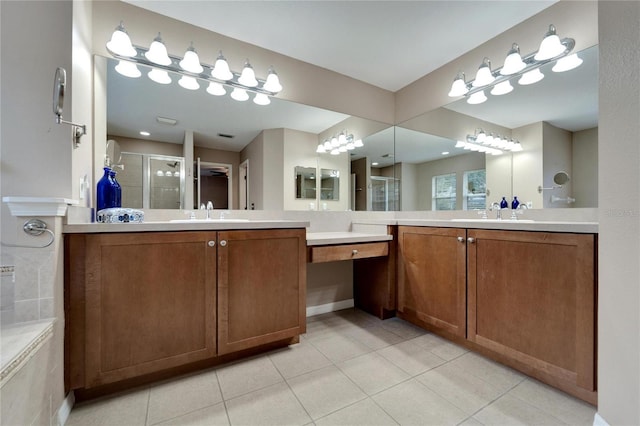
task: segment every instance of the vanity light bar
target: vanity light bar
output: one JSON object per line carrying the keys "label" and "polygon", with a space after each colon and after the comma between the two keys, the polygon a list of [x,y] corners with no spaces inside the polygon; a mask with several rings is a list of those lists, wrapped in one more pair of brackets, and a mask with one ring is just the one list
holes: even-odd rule
{"label": "vanity light bar", "polygon": [[518,152],[523,150],[522,146],[518,140],[504,138],[499,135],[491,133],[487,135],[482,129],[478,129],[475,135],[467,135],[467,141],[458,141],[455,147],[474,151],[485,152],[494,155],[499,155],[503,153],[503,151]]}
{"label": "vanity light bar", "polygon": [[348,134],[345,130],[339,134],[330,138],[319,144],[316,150],[316,153],[329,153],[333,155],[338,155],[341,153],[350,151],[364,146],[364,145],[361,139],[355,140],[353,134]]}

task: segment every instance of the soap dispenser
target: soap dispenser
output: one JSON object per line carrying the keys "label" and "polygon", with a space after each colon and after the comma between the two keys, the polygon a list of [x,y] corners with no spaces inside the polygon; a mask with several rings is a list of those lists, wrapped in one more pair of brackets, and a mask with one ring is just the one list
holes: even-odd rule
{"label": "soap dispenser", "polygon": [[511,204],[511,208],[515,210],[516,209],[517,209],[520,203],[517,198],[517,196],[514,196],[514,198]]}
{"label": "soap dispenser", "polygon": [[506,199],[506,197],[502,197],[502,199],[500,203],[500,208],[502,209],[504,208],[508,208],[508,203]]}

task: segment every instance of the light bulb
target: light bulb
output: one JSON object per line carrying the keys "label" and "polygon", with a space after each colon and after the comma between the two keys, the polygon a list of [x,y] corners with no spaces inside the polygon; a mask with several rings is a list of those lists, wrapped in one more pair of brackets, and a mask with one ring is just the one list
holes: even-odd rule
{"label": "light bulb", "polygon": [[106,45],[107,49],[113,53],[121,56],[130,57],[136,56],[137,52],[133,46],[129,37],[123,25],[123,22],[120,23],[113,33],[110,40]]}
{"label": "light bulb", "polygon": [[172,81],[167,71],[162,70],[154,68],[148,73],[148,77],[152,80],[160,84],[170,84]]}
{"label": "light bulb", "polygon": [[503,67],[500,71],[500,75],[511,75],[516,73],[520,71],[526,67],[526,64],[522,60],[520,53],[519,47],[517,43],[513,43],[511,50],[509,51],[504,63]]}
{"label": "light bulb", "polygon": [[258,85],[258,82],[255,77],[255,73],[248,60],[248,58],[245,62],[244,67],[240,76],[238,79],[238,82],[243,85],[249,87],[254,87]]}
{"label": "light bulb", "polygon": [[522,76],[517,82],[521,85],[528,85],[533,84],[543,79],[545,75],[537,68],[533,70],[525,73]]}
{"label": "light bulb", "polygon": [[245,89],[238,88],[234,88],[230,96],[235,100],[238,101],[245,101],[249,99],[249,96]]}
{"label": "light bulb", "polygon": [[274,93],[280,92],[283,88],[280,83],[279,78],[272,65],[268,71],[268,75],[265,84],[263,85],[263,89],[268,91]]}
{"label": "light bulb", "polygon": [[197,74],[203,73],[203,68],[200,63],[198,55],[193,46],[192,42],[190,46],[186,51],[183,59],[179,63],[180,67],[185,70]]}
{"label": "light bulb", "polygon": [[453,81],[450,92],[448,94],[449,97],[457,97],[465,95],[469,90],[466,84],[465,80],[465,76],[463,72],[460,72]]}
{"label": "light bulb", "polygon": [[503,82],[502,82],[494,86],[490,92],[492,95],[496,95],[497,96],[509,93],[513,90],[513,87],[508,80]]}
{"label": "light bulb", "polygon": [[191,90],[198,90],[200,87],[199,83],[197,82],[196,78],[188,76],[182,76],[178,83],[180,86],[186,89]]}
{"label": "light bulb", "polygon": [[268,105],[271,103],[270,98],[265,94],[261,93],[257,93],[254,98],[253,101],[255,104],[263,106]]}
{"label": "light bulb", "polygon": [[158,170],[156,173],[156,176],[161,177],[165,176],[164,175],[164,172],[162,170]]}
{"label": "light bulb", "polygon": [[222,84],[215,82],[210,82],[208,88],[205,90],[210,94],[216,96],[222,96],[226,94],[226,91]]}
{"label": "light bulb", "polygon": [[560,39],[556,34],[556,29],[553,25],[549,25],[549,31],[545,35],[540,45],[539,51],[535,54],[534,59],[538,61],[541,61],[553,58],[561,54],[566,51],[566,47],[561,43]]}
{"label": "light bulb", "polygon": [[556,64],[553,66],[552,71],[555,72],[562,72],[571,70],[578,67],[582,64],[583,60],[574,53],[574,54],[569,55],[558,60]]}
{"label": "light bulb", "polygon": [[141,72],[134,63],[127,61],[120,60],[116,66],[115,65],[115,70],[122,75],[128,77],[133,78],[137,78],[141,76]]}
{"label": "light bulb", "polygon": [[475,79],[472,84],[473,87],[479,87],[487,85],[492,83],[496,79],[492,74],[490,67],[490,60],[485,57],[482,63],[478,69]]}
{"label": "light bulb", "polygon": [[219,80],[226,81],[230,80],[234,77],[230,70],[227,62],[221,51],[219,51],[219,54],[215,63],[214,67],[211,72],[211,76]]}
{"label": "light bulb", "polygon": [[158,34],[151,44],[149,50],[145,53],[145,57],[150,61],[157,64],[166,66],[171,64],[172,62],[168,55],[166,47],[163,43],[160,32]]}

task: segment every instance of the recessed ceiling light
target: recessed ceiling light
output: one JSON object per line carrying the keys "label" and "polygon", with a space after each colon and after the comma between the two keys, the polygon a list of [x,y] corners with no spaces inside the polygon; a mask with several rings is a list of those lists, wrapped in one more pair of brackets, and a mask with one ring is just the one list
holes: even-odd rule
{"label": "recessed ceiling light", "polygon": [[444,155],[448,155],[450,153],[447,151],[445,151],[440,154]]}
{"label": "recessed ceiling light", "polygon": [[150,136],[150,133],[147,131],[140,131],[140,133],[139,131],[140,135],[145,136]]}
{"label": "recessed ceiling light", "polygon": [[373,161],[372,166],[376,166],[380,164],[378,162],[374,162]]}
{"label": "recessed ceiling light", "polygon": [[156,120],[159,123],[170,125],[175,125],[177,124],[177,120],[176,119],[158,116],[157,115]]}

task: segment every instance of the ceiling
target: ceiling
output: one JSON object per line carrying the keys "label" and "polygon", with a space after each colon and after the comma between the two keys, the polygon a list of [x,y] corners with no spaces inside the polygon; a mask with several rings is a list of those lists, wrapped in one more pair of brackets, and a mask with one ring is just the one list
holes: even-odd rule
{"label": "ceiling", "polygon": [[[124,0],[127,2],[148,10],[325,68],[394,92],[418,79],[552,5],[556,0],[546,1],[507,0],[501,1],[303,1],[210,1]],[[484,25],[471,25],[476,22]]]}

